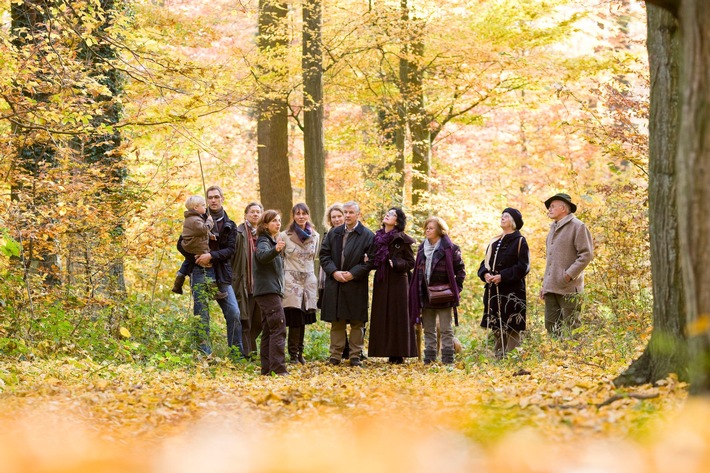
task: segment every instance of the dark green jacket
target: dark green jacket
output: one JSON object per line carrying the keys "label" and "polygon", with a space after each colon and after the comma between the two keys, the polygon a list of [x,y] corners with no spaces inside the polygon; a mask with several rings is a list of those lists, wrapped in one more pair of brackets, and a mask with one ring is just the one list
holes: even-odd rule
{"label": "dark green jacket", "polygon": [[283,298],[284,293],[284,278],[283,259],[282,254],[275,249],[276,241],[268,235],[262,233],[257,240],[256,249],[253,262],[254,296],[273,294],[277,294]]}

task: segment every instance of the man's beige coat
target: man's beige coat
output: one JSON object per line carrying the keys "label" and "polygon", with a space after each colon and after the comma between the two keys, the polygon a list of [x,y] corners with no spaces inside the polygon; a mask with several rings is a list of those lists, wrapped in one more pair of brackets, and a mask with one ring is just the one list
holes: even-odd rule
{"label": "man's beige coat", "polygon": [[[594,246],[592,236],[584,224],[573,214],[569,214],[557,222],[552,222],[546,241],[546,267],[544,275],[542,289],[543,293],[551,293],[563,295],[581,293],[584,287],[584,276],[583,271],[593,258]],[[572,279],[566,282],[565,274]]]}

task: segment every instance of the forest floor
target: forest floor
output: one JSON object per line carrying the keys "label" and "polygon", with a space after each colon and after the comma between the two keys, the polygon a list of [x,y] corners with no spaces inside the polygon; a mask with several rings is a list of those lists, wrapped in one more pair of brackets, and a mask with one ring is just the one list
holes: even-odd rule
{"label": "forest floor", "polygon": [[260,377],[256,365],[218,359],[201,360],[193,366],[166,370],[132,364],[115,365],[74,358],[0,363],[0,455],[3,472],[205,471],[310,471],[374,472],[409,471],[618,471],[622,472],[704,471],[710,457],[710,403],[686,402],[687,386],[672,376],[656,384],[620,390],[611,383],[624,361],[609,363],[594,361],[563,342],[547,342],[541,357],[533,363],[517,357],[502,361],[462,358],[451,368],[439,364],[426,366],[415,360],[396,367],[378,359],[368,359],[362,368],[329,365],[320,360],[292,367],[289,377]]}

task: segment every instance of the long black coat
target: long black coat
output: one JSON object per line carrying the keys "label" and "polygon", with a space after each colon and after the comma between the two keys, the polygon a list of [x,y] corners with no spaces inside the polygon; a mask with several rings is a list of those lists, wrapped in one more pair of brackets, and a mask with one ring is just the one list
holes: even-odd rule
{"label": "long black coat", "polygon": [[416,241],[404,233],[393,229],[396,233],[389,245],[389,260],[393,261],[391,267],[387,261],[381,268],[376,268],[373,290],[373,298],[371,314],[368,354],[373,357],[414,357],[418,356],[414,330],[409,320],[408,301],[409,271],[413,269],[415,261],[412,246]]}
{"label": "long black coat", "polygon": [[[484,294],[484,314],[481,321],[481,327],[497,330],[502,325],[498,315],[502,315],[502,324],[504,330],[522,331],[526,329],[526,288],[525,277],[529,269],[529,249],[526,241],[519,231],[502,236],[502,242],[496,259],[496,247],[500,238],[491,242],[486,253],[488,255],[490,271],[485,267],[485,260],[481,263],[478,273],[481,280],[485,282],[485,273],[501,274],[501,283],[497,285],[493,284],[486,284]],[[495,266],[492,265],[495,257]]]}
{"label": "long black coat", "polygon": [[[371,267],[365,261],[365,254],[373,254],[372,250],[374,234],[360,222],[348,238],[343,252],[342,242],[345,231],[345,224],[329,231],[323,241],[319,255],[321,267],[326,275],[321,311],[321,319],[328,322],[339,321],[360,321],[367,322],[369,301],[368,288],[368,275]],[[349,271],[355,279],[345,283],[338,282],[333,277],[334,271]],[[343,253],[345,260],[341,263]]]}

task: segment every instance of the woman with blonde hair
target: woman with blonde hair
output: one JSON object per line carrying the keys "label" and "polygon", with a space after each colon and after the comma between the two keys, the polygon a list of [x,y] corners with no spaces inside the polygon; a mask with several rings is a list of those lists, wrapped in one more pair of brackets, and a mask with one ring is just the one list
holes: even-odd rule
{"label": "woman with blonde hair", "polygon": [[448,235],[449,229],[445,221],[439,217],[431,216],[425,222],[425,240],[421,243],[417,252],[409,293],[409,311],[411,324],[422,323],[425,338],[424,363],[428,364],[437,360],[437,318],[441,337],[441,359],[444,364],[453,364],[455,351],[453,326],[458,324],[457,306],[459,305],[459,297],[466,274],[460,248],[451,241]]}

